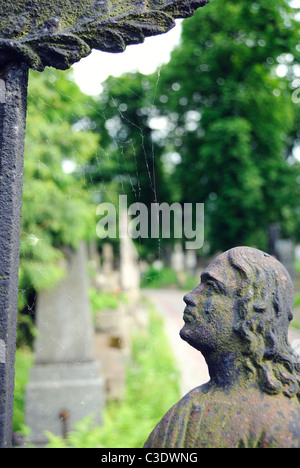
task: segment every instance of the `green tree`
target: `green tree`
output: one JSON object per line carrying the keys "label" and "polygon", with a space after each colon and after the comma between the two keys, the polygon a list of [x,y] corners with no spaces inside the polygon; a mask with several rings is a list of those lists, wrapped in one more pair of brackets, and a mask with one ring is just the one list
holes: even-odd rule
{"label": "green tree", "polygon": [[65,274],[63,250],[67,247],[76,249],[80,240],[88,240],[95,236],[96,218],[92,195],[88,190],[83,168],[96,153],[100,138],[87,128],[86,112],[88,106],[92,104],[71,79],[69,74],[48,69],[44,74],[31,73],[29,91],[24,176],[20,265],[19,296],[19,311],[27,305],[31,294],[46,288],[51,288]]}
{"label": "green tree", "polygon": [[[95,126],[95,131],[101,135],[101,146],[90,165],[86,167],[93,185],[99,187],[100,196],[99,201],[113,202],[118,208],[118,196],[125,193],[128,198],[128,205],[137,202],[143,203],[150,208],[151,203],[170,201],[170,194],[165,179],[165,170],[161,159],[162,147],[159,141],[155,137],[155,120],[158,114],[158,110],[154,103],[157,83],[152,76],[146,76],[139,73],[125,74],[119,78],[109,77],[103,85],[103,91],[98,100],[97,104],[89,114]],[[157,250],[159,241],[150,239],[141,239],[138,246],[142,255]]]}
{"label": "green tree", "polygon": [[[192,18],[184,22],[181,44],[173,52],[170,63],[161,70],[158,93],[159,108],[169,119],[169,139],[166,143],[166,158],[177,156],[170,182],[178,200],[182,202],[206,202],[207,237],[213,250],[224,249],[240,244],[248,244],[267,249],[267,228],[269,223],[280,222],[284,234],[291,235],[295,233],[299,192],[299,165],[292,159],[290,154],[295,136],[297,106],[292,100],[294,72],[300,52],[299,45],[299,24],[296,20],[294,11],[285,0],[263,0],[249,4],[246,0],[237,0],[233,2],[214,0]],[[276,72],[280,64],[290,71],[279,76]]]}

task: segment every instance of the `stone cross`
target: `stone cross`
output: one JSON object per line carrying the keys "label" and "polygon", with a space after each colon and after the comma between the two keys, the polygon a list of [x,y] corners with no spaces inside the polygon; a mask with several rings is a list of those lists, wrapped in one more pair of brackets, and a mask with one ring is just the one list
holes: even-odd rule
{"label": "stone cross", "polygon": [[17,0],[0,0],[0,447],[11,447],[14,377],[14,365],[17,307],[20,233],[25,125],[26,116],[28,72],[29,68],[41,71],[48,65],[60,69],[67,69],[79,59],[88,55],[93,48],[114,53],[123,51],[127,45],[143,42],[145,37],[165,33],[175,25],[174,19],[192,16],[197,8],[205,5],[210,0]]}

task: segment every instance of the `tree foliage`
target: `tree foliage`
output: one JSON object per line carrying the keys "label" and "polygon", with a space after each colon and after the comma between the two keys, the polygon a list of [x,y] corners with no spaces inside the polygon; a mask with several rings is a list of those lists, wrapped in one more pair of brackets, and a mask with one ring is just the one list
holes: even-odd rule
{"label": "tree foliage", "polygon": [[79,240],[92,238],[95,234],[92,228],[96,225],[93,202],[84,177],[83,168],[95,153],[99,142],[99,136],[91,131],[82,129],[89,102],[88,98],[80,92],[79,88],[64,73],[49,70],[41,74],[31,72],[29,91],[24,176],[21,245],[19,310],[23,309],[31,292],[53,287],[55,283],[61,279],[65,272],[63,251],[65,247],[77,248]]}
{"label": "tree foliage", "polygon": [[[104,83],[103,94],[96,100],[83,95],[67,74],[48,69],[43,75],[31,73],[26,144],[20,282],[20,309],[24,306],[29,291],[51,286],[63,276],[63,250],[65,246],[76,247],[80,239],[95,235],[95,206],[102,201],[112,201],[117,204],[119,194],[128,194],[128,203],[141,202],[149,206],[156,202],[205,203],[206,237],[213,251],[243,244],[267,248],[267,228],[270,223],[280,223],[283,235],[299,236],[299,163],[291,156],[295,142],[299,140],[299,105],[292,100],[293,91],[299,86],[299,26],[294,11],[285,0],[263,0],[249,4],[246,0],[223,2],[215,0],[184,23],[181,43],[173,52],[170,63],[162,67],[161,72],[146,76],[136,73],[109,79]],[[145,252],[157,253],[162,243],[150,239],[144,244]]]}
{"label": "tree foliage", "polygon": [[206,235],[212,251],[229,248],[235,245],[246,244],[267,249],[267,228],[270,223],[280,223],[282,235],[295,236],[299,225],[299,164],[291,155],[299,130],[298,121],[299,107],[291,98],[297,82],[296,75],[299,56],[299,23],[296,19],[296,11],[284,0],[265,0],[249,4],[246,0],[225,3],[220,0],[214,0],[191,19],[184,21],[181,43],[174,51],[170,62],[161,68],[160,75],[144,76],[138,73],[107,80],[94,119],[102,138],[102,147],[93,170],[94,181],[102,182],[103,195],[117,202],[116,193],[128,193],[130,202],[140,201],[148,205],[153,202],[205,203]]}
{"label": "tree foliage", "polygon": [[[292,98],[294,72],[299,56],[299,23],[295,18],[295,12],[285,0],[262,1],[250,3],[244,0],[225,2],[214,0],[206,8],[184,23],[181,43],[173,53],[170,63],[162,68],[159,84],[159,98],[164,115],[172,117],[169,135],[169,144],[173,141],[173,151],[180,155],[180,162],[174,169],[172,178],[181,202],[205,202],[208,228],[208,237],[213,249],[224,249],[243,243],[266,248],[266,234],[268,223],[279,222],[285,235],[295,233],[296,213],[299,197],[299,167],[288,152],[292,149],[291,134],[295,131],[297,110]],[[285,65],[287,73],[280,78],[276,72],[278,65]]]}
{"label": "tree foliage", "polygon": [[[155,138],[154,122],[159,110],[154,104],[155,99],[156,83],[151,76],[145,76],[139,73],[131,73],[118,78],[109,77],[103,85],[103,89],[96,106],[90,113],[90,117],[94,123],[95,129],[101,136],[101,147],[91,163],[86,169],[89,173],[92,187],[99,186],[99,201],[113,202],[118,207],[118,195],[126,194],[128,198],[128,206],[133,203],[142,203],[149,207],[153,203],[171,200],[171,195],[165,179],[165,172],[161,158],[162,148]],[[149,238],[142,240],[139,244],[141,254],[148,253],[158,248],[158,241]]]}

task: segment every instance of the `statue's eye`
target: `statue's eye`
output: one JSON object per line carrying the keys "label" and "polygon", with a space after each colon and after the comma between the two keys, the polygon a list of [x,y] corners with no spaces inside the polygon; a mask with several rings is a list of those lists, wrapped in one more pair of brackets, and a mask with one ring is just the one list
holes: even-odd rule
{"label": "statue's eye", "polygon": [[217,284],[214,282],[210,280],[210,282],[209,280],[206,284],[212,288],[217,292],[219,292],[219,288]]}

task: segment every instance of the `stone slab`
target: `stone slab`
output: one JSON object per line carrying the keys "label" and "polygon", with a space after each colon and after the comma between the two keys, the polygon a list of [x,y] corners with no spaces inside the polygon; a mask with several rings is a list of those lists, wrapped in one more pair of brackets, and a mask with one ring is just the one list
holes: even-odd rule
{"label": "stone slab", "polygon": [[104,404],[104,382],[100,375],[100,368],[98,363],[92,362],[91,363],[40,365],[34,366],[31,371],[30,382],[26,390],[26,425],[31,429],[31,443],[36,444],[46,444],[48,439],[44,431],[49,431],[55,435],[63,436],[63,423],[60,417],[62,411],[69,413],[69,417],[66,423],[69,431],[74,430],[76,423],[88,416],[92,414],[96,424],[102,425],[102,412]]}

